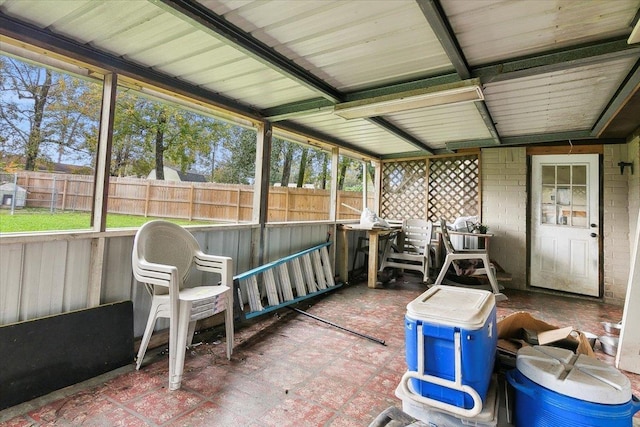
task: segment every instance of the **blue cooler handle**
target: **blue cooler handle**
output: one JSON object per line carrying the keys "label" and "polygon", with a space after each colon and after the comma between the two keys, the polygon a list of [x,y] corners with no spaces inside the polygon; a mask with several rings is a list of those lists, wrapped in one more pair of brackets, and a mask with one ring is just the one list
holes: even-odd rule
{"label": "blue cooler handle", "polygon": [[[469,386],[452,381],[447,380],[442,378],[423,374],[413,371],[406,371],[402,378],[400,385],[405,396],[419,403],[422,403],[464,417],[471,418],[477,415],[482,411],[483,405],[482,400],[476,390]],[[464,392],[468,394],[472,397],[474,404],[472,408],[467,409],[426,397],[415,393],[409,388],[408,383],[413,378],[432,383],[437,385]]]}
{"label": "blue cooler handle", "polygon": [[634,395],[632,395],[631,404],[632,404],[632,408],[631,417],[637,412],[640,411],[640,399]]}
{"label": "blue cooler handle", "polygon": [[[424,363],[422,359],[422,352],[418,352],[418,367],[419,371],[407,371],[401,379],[400,386],[406,397],[410,398],[417,402],[422,403],[465,417],[471,418],[477,415],[482,411],[483,405],[482,399],[475,389],[462,383],[461,341],[460,332],[454,332],[454,346],[455,354],[454,358],[455,368],[455,381],[445,380],[447,379],[429,375],[424,373]],[[409,388],[408,383],[412,378],[438,385],[444,387],[463,392],[471,396],[474,403],[472,408],[467,409],[423,396],[415,393]],[[418,325],[418,348],[423,348],[423,343],[424,337],[422,333],[422,325]]]}
{"label": "blue cooler handle", "polygon": [[505,373],[505,375],[507,380],[515,389],[524,393],[535,399],[539,397],[539,393],[538,389],[535,389],[527,386],[519,381],[515,374],[518,370],[514,369]]}

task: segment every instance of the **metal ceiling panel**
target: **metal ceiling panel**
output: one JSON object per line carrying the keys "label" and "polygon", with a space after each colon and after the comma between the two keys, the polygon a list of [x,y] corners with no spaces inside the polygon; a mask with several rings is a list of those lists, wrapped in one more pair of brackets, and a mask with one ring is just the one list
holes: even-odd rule
{"label": "metal ceiling panel", "polygon": [[315,97],[316,93],[233,47],[228,46],[201,27],[189,20],[169,13],[152,2],[142,0],[112,1],[87,1],[61,2],[67,6],[59,8],[60,2],[21,1],[5,2],[2,6],[4,11],[20,17],[29,16],[31,22],[78,41],[127,59],[144,66],[229,97],[254,108],[261,109]]}
{"label": "metal ceiling panel", "polygon": [[[70,52],[76,47],[92,60],[103,60],[102,52],[112,55],[106,67],[166,89],[174,84],[194,99],[209,98],[214,105],[228,105],[232,110],[257,118],[261,113],[293,131],[307,130],[311,139],[326,136],[331,143],[362,149],[365,155],[394,156],[463,143],[492,146],[501,138],[591,130],[616,95],[640,55],[639,50],[618,45],[631,30],[630,25],[640,5],[640,0],[591,1],[587,0],[393,0],[305,0],[0,0],[0,16],[5,24],[0,33],[16,40],[33,30],[25,22],[42,29],[32,40],[39,47],[37,55],[48,50]],[[465,104],[408,111],[378,118],[346,120],[331,113],[332,105],[347,100],[369,100],[456,81],[463,73],[482,80],[487,109],[481,105]],[[76,45],[50,34],[62,34]]]}
{"label": "metal ceiling panel", "polygon": [[441,3],[469,65],[486,64],[510,58],[520,57],[580,44],[621,36],[629,33],[633,19],[640,6],[640,0],[590,1],[558,0],[527,0],[515,1],[493,0],[459,1],[443,0]]}
{"label": "metal ceiling panel", "polygon": [[475,104],[471,102],[462,104],[423,108],[402,113],[398,113],[387,116],[389,121],[423,141],[434,149],[446,149],[446,143],[471,140],[479,140],[493,138]]}
{"label": "metal ceiling panel", "polygon": [[592,65],[529,77],[485,85],[484,91],[488,107],[496,123],[496,127],[502,136],[509,136],[591,129],[611,98],[634,64],[635,60],[626,58],[604,64]]}
{"label": "metal ceiling panel", "polygon": [[224,1],[199,1],[202,5],[223,16],[227,20],[287,57],[313,74],[322,78],[337,89],[345,92],[438,74],[453,70],[452,65],[434,33],[425,22],[418,6],[413,0],[356,2],[350,1],[297,2],[287,1],[260,1],[242,2],[241,7],[233,0]]}
{"label": "metal ceiling panel", "polygon": [[400,152],[413,152],[417,150],[414,146],[398,137],[391,134],[365,119],[361,119],[347,120],[332,114],[317,114],[319,115],[308,116],[292,120],[293,123],[316,130],[333,138],[344,140],[354,147],[360,148],[366,152],[372,152],[382,155],[388,155]]}

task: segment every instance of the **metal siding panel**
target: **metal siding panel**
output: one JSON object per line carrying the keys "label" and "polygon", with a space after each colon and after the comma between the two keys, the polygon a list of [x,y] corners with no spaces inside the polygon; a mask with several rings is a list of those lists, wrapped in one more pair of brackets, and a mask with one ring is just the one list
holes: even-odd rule
{"label": "metal siding panel", "polygon": [[103,304],[132,299],[131,281],[132,273],[132,263],[133,236],[126,236],[122,237],[113,237],[108,239],[105,245],[105,270],[110,273],[103,276],[103,283],[100,296],[100,302]]}
{"label": "metal siding panel", "polygon": [[54,242],[30,243],[25,246],[23,284],[19,320],[26,320],[63,312],[63,292],[65,284],[66,257],[67,241],[55,241]]}
{"label": "metal siding panel", "polygon": [[10,245],[0,245],[0,325],[16,322],[20,319],[20,307],[22,291],[23,273],[23,256],[24,244],[12,244]]}
{"label": "metal siding panel", "polygon": [[[91,247],[91,240],[86,239],[80,240],[72,240],[68,241],[65,277],[63,307],[64,312],[80,309],[87,307],[88,288],[90,281]],[[110,276],[111,273],[104,276]]]}

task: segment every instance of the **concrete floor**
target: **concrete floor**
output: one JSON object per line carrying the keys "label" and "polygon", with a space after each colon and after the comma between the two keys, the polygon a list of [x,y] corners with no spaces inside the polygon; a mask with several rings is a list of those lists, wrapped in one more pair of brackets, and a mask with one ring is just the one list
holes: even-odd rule
{"label": "concrete floor", "polygon": [[[0,426],[231,426],[368,426],[381,412],[392,406],[403,407],[394,392],[406,368],[403,318],[407,304],[426,290],[416,275],[408,273],[381,289],[369,289],[364,282],[346,286],[316,300],[302,303],[297,308],[375,339],[367,339],[287,309],[260,317],[254,323],[237,326],[235,349],[231,361],[226,360],[224,338],[206,333],[195,337],[205,340],[202,344],[188,351],[182,388],[174,392],[168,392],[168,355],[161,351],[149,352],[141,370],[135,372],[133,364],[83,383],[50,394],[0,412]],[[573,298],[545,293],[506,290],[509,300],[497,304],[498,320],[516,311],[527,311],[537,318],[558,326],[566,326],[600,335],[604,333],[600,321],[616,321],[622,319],[622,308],[587,299]],[[640,396],[640,375],[625,372],[631,381],[634,395]],[[613,365],[613,357],[605,355],[596,345],[596,358]]]}

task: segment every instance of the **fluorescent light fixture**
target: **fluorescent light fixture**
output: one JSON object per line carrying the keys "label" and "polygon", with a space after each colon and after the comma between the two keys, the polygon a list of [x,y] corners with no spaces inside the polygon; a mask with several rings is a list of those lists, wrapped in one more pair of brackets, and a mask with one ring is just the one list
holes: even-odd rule
{"label": "fluorescent light fixture", "polygon": [[485,99],[477,79],[473,79],[454,83],[407,91],[394,94],[384,95],[373,98],[342,103],[335,105],[334,113],[346,119],[373,117],[427,107],[478,101]]}
{"label": "fluorescent light fixture", "polygon": [[640,18],[637,22],[628,39],[628,44],[632,44],[640,42]]}

